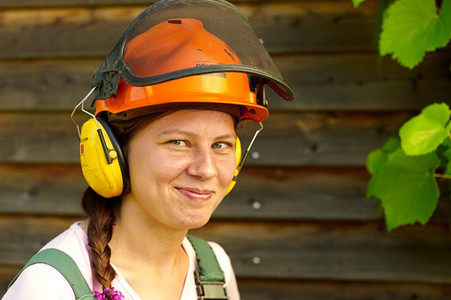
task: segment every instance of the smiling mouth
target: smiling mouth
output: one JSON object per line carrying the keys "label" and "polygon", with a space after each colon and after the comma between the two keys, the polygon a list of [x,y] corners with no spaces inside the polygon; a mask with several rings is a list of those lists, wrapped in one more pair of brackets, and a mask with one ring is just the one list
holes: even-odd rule
{"label": "smiling mouth", "polygon": [[190,188],[176,187],[175,189],[180,193],[192,201],[201,202],[207,201],[214,195],[214,191],[210,190],[202,190]]}

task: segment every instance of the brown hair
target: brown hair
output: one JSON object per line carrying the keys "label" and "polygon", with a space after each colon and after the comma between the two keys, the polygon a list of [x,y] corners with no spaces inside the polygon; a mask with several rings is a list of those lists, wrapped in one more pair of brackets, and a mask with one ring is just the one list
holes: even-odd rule
{"label": "brown hair", "polygon": [[108,244],[112,238],[113,228],[116,219],[117,211],[121,203],[121,197],[109,198],[104,198],[88,187],[83,196],[82,205],[83,209],[89,218],[89,223],[87,232],[89,241],[88,244],[90,246],[92,253],[92,266],[96,280],[105,288],[110,287],[113,279],[115,278],[116,274],[114,270],[110,264],[111,250]]}
{"label": "brown hair", "polygon": [[[88,244],[92,252],[91,263],[95,278],[98,282],[102,285],[103,289],[111,287],[111,283],[116,275],[114,268],[110,265],[111,251],[109,246],[113,233],[113,228],[119,213],[122,201],[122,196],[110,198],[105,198],[99,195],[90,187],[88,187],[82,197],[82,207],[89,219],[89,224],[87,230],[88,240]],[[135,119],[118,122],[109,122],[121,147],[126,161],[127,149],[130,139],[143,127],[163,114],[154,114],[140,117]],[[123,193],[129,192],[125,190]]]}

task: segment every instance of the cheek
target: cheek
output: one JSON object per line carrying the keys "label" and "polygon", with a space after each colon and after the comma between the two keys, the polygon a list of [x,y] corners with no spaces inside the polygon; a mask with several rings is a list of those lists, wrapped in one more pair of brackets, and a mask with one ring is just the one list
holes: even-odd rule
{"label": "cheek", "polygon": [[142,185],[142,181],[146,178],[146,175],[144,171],[149,168],[145,167],[149,164],[148,163],[143,155],[133,150],[129,152],[128,159],[128,164],[131,187],[132,191],[136,191],[136,187],[138,187]]}
{"label": "cheek", "polygon": [[236,162],[233,158],[229,160],[221,163],[221,166],[219,166],[218,170],[220,170],[219,174],[221,174],[220,177],[222,182],[228,186],[231,182],[235,174],[236,166]]}
{"label": "cheek", "polygon": [[153,158],[155,157],[151,150],[149,151],[144,151],[144,149],[149,149],[147,146],[139,141],[134,141],[136,142],[130,144],[127,160],[128,164],[131,183],[132,187],[135,186],[135,188],[140,185],[143,185],[144,183],[149,181],[151,176],[153,176],[154,170],[158,169],[157,163],[163,163],[163,161],[157,162]]}
{"label": "cheek", "polygon": [[[128,159],[130,175],[132,185],[141,185],[148,186],[149,182],[151,181],[155,183],[167,182],[178,176],[183,170],[183,160],[172,157],[159,152],[153,147],[136,147],[131,150]],[[146,149],[145,151],[141,149]]]}

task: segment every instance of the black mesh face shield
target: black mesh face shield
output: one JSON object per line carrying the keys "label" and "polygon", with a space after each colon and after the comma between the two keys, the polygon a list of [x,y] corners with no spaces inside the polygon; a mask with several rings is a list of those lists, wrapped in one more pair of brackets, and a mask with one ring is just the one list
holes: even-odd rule
{"label": "black mesh face shield", "polygon": [[224,0],[163,0],[151,6],[141,13],[128,27],[118,42],[99,68],[95,72],[91,83],[91,87],[96,87],[96,99],[105,99],[116,95],[120,76],[127,84],[135,86],[147,86],[193,75],[212,73],[219,76],[225,72],[238,72],[248,74],[251,89],[257,94],[257,98],[263,99],[262,93],[264,84],[268,85],[285,100],[291,100],[295,97],[292,91],[283,80],[277,67],[255,34],[247,19],[235,6]]}

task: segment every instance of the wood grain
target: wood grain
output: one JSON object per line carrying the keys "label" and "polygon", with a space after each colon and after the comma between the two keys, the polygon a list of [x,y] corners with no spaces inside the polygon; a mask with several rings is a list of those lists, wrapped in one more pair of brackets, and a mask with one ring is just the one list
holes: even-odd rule
{"label": "wood grain", "polygon": [[[128,24],[132,20],[143,10],[146,6],[123,6],[119,7],[94,7],[39,9],[3,10],[2,15],[3,24],[0,28],[0,38],[3,42],[0,51],[0,58],[6,59],[17,58],[70,57],[103,57],[110,51]],[[259,37],[264,40],[265,47],[273,54],[290,52],[370,51],[374,51],[373,34],[375,23],[376,6],[374,2],[356,10],[349,1],[318,3],[310,2],[267,2],[256,5],[240,5],[239,8],[249,17],[249,21]]]}
{"label": "wood grain", "polygon": [[[449,285],[443,284],[387,283],[347,282],[295,280],[252,279],[237,277],[238,285],[242,299],[251,300],[289,300],[298,299],[321,300],[325,299],[332,300],[347,300],[380,299],[401,300],[412,299],[443,300],[451,299],[451,289]],[[15,274],[19,271],[19,268],[8,268],[6,269],[0,269],[0,296],[6,292],[6,287]]]}
{"label": "wood grain", "polygon": [[389,283],[347,282],[321,281],[308,281],[304,280],[292,281],[268,280],[249,280],[239,279],[238,283],[242,298],[248,300],[272,299],[283,300],[303,299],[316,300],[351,300],[374,299],[385,299],[396,300],[417,299],[440,300],[451,299],[451,291],[449,285],[400,283],[395,284]]}
{"label": "wood grain", "polygon": [[[379,68],[377,54],[301,55],[276,56],[275,61],[279,66],[286,81],[292,88],[297,96],[294,102],[283,101],[267,88],[270,109],[280,111],[313,110],[317,111],[340,110],[382,110],[386,111],[409,110],[419,110],[433,102],[447,101],[451,92],[451,72],[447,69],[451,58],[451,52],[428,55],[423,63],[412,71],[403,68],[390,59],[383,59]],[[92,74],[102,60],[98,59],[76,59],[60,60],[51,59],[34,61],[8,61],[0,62],[0,110],[45,111],[70,111],[88,92]]]}
{"label": "wood grain", "polygon": [[[448,225],[413,226],[397,230],[388,235],[383,226],[377,222],[280,222],[276,225],[263,222],[234,222],[212,221],[205,227],[193,232],[199,236],[216,241],[223,246],[231,257],[236,272],[240,277],[263,278],[332,280],[337,281],[371,281],[451,284],[451,270],[447,267],[451,262],[449,231]],[[20,266],[36,251],[52,238],[72,223],[75,219],[48,217],[17,217],[7,216],[0,219],[0,265],[9,266]]]}
{"label": "wood grain", "polygon": [[[288,169],[280,168],[263,168],[247,167],[242,170],[235,188],[224,200],[213,215],[213,219],[232,220],[265,220],[275,222],[279,220],[367,221],[380,220],[382,216],[378,212],[377,203],[365,197],[369,174],[362,168],[337,168],[333,169],[317,168]],[[81,208],[81,196],[87,185],[84,180],[79,165],[0,165],[0,189],[1,193],[0,212],[4,214],[26,215],[83,216]],[[442,189],[442,196],[431,222],[448,222],[451,218],[451,205],[445,185]]]}
{"label": "wood grain", "polygon": [[[254,166],[284,166],[288,167],[305,166],[364,166],[368,152],[383,145],[388,137],[397,135],[398,128],[413,114],[405,113],[356,113],[344,112],[328,113],[294,112],[292,113],[273,113],[265,122],[265,128],[256,140],[246,164]],[[74,164],[78,163],[78,152],[77,131],[68,113],[23,113],[9,112],[0,114],[0,162],[7,163],[51,163]],[[249,142],[249,138],[254,134],[254,124],[249,124],[246,128],[239,133],[245,146]],[[82,115],[75,118],[81,123]]]}

